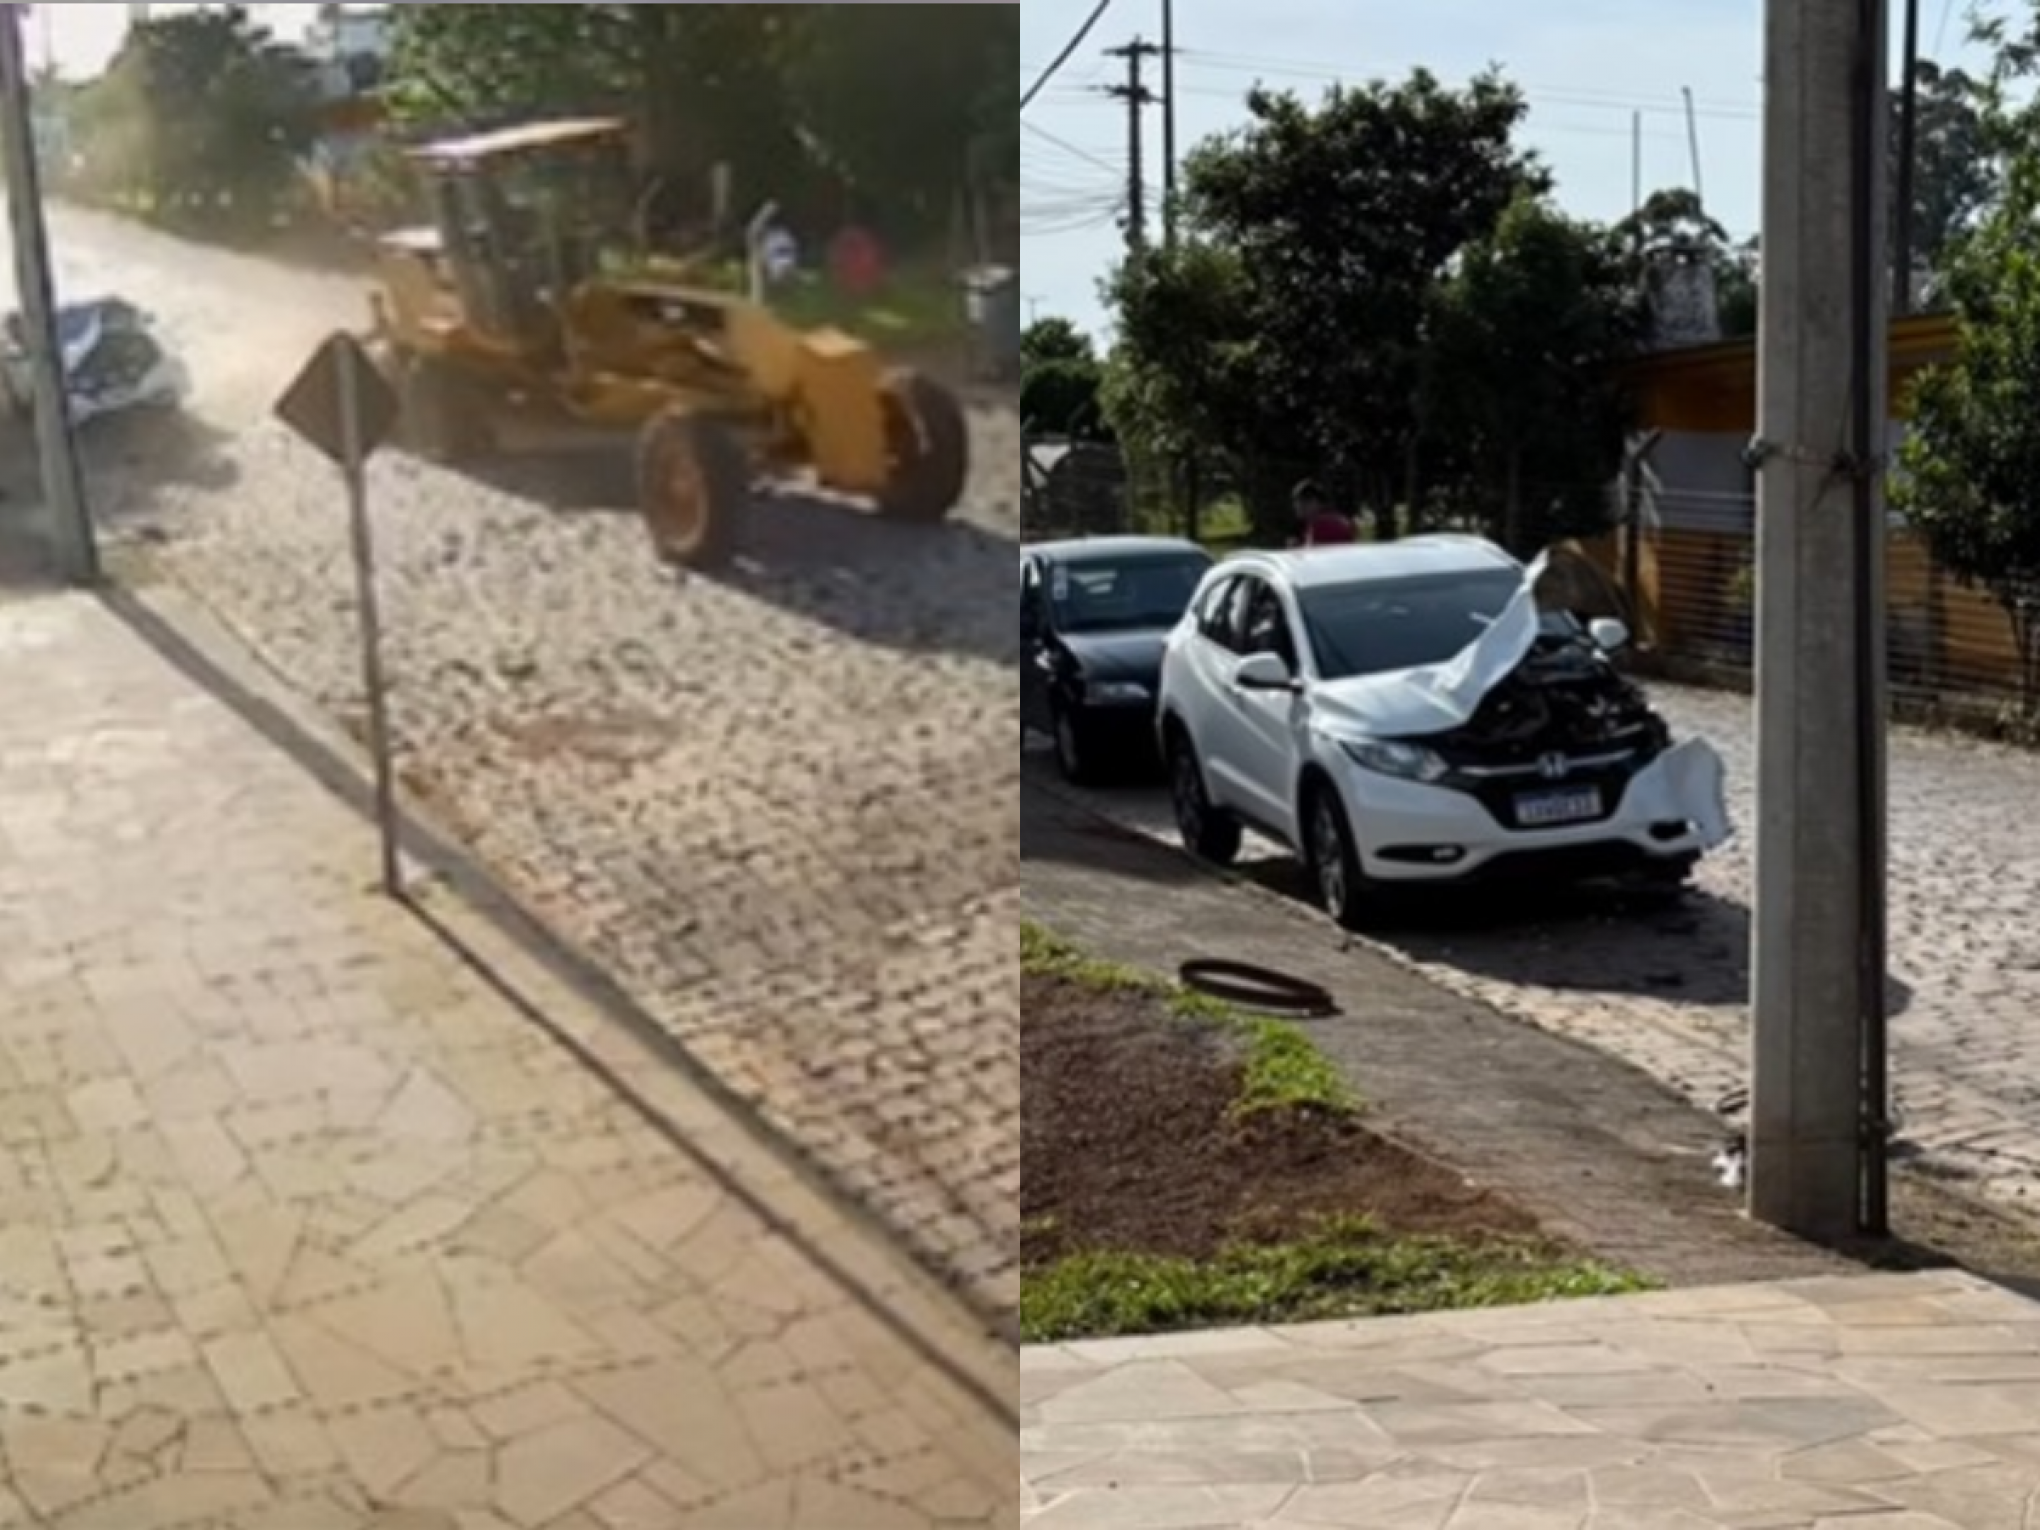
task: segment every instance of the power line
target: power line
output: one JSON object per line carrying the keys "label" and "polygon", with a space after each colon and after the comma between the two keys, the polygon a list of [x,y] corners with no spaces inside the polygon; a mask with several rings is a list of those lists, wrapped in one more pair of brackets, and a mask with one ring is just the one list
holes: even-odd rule
{"label": "power line", "polygon": [[1023,112],[1063,66],[1075,54],[1110,7],[1112,0],[1099,0],[1098,4],[1069,42],[1023,95],[1020,106]]}
{"label": "power line", "polygon": [[1032,122],[1022,120],[1021,125],[1023,129],[1048,144],[1081,161],[1104,170],[1116,177],[1123,176],[1125,165],[1111,163],[1099,155],[1081,147]]}

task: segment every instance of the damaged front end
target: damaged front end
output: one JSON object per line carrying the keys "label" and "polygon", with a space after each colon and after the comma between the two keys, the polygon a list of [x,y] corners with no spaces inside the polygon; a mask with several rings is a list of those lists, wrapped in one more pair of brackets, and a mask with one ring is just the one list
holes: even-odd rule
{"label": "damaged front end", "polygon": [[1700,738],[1674,742],[1668,724],[1610,658],[1625,633],[1591,630],[1568,613],[1544,611],[1536,593],[1547,565],[1542,558],[1526,570],[1519,592],[1472,643],[1445,663],[1347,682],[1338,687],[1336,733],[1415,750],[1425,757],[1421,780],[1477,800],[1500,830],[1562,840],[1586,852],[1606,843],[1650,866],[1676,870],[1730,839],[1723,760]]}
{"label": "damaged front end", "polygon": [[1643,817],[1649,836],[1669,848],[1697,840],[1708,850],[1729,838],[1721,760],[1703,740],[1673,743],[1669,726],[1587,632],[1567,615],[1544,615],[1529,650],[1485,692],[1465,722],[1423,740],[1446,766],[1442,782],[1477,797],[1501,826],[1517,830],[1581,826],[1615,819]]}
{"label": "damaged front end", "polygon": [[[164,345],[150,316],[124,298],[108,297],[62,306],[55,315],[71,423],[80,427],[96,419],[142,410],[175,409],[187,402],[191,384],[186,367]],[[32,409],[33,383],[30,355],[21,315],[9,314],[0,333],[0,374],[4,374],[9,404],[16,413],[25,415]]]}

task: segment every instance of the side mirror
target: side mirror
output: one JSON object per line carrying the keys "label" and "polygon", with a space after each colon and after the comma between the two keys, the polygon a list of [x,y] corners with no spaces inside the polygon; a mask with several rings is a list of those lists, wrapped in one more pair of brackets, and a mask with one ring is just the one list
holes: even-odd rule
{"label": "side mirror", "polygon": [[1611,655],[1620,651],[1630,644],[1632,635],[1625,622],[1614,618],[1597,618],[1590,623],[1588,629],[1590,638],[1603,652]]}
{"label": "side mirror", "polygon": [[1287,664],[1277,654],[1261,652],[1249,655],[1242,659],[1233,672],[1233,683],[1242,690],[1264,692],[1293,692],[1299,687]]}

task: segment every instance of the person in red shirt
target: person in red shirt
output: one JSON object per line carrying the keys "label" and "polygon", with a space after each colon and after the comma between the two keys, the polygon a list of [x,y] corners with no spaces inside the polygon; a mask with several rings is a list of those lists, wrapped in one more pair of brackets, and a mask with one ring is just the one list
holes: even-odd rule
{"label": "person in red shirt", "polygon": [[1321,485],[1312,479],[1297,484],[1292,493],[1292,503],[1300,533],[1296,545],[1303,547],[1349,544],[1357,541],[1357,533],[1350,518],[1336,510]]}

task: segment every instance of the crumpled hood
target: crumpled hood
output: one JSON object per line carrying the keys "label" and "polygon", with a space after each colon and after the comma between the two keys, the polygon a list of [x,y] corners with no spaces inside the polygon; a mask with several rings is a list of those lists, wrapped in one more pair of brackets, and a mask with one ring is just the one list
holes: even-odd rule
{"label": "crumpled hood", "polygon": [[1369,738],[1423,737],[1466,725],[1491,690],[1524,663],[1538,639],[1542,622],[1535,590],[1548,565],[1548,555],[1542,555],[1527,568],[1519,592],[1478,638],[1446,662],[1404,670],[1321,683],[1312,689],[1312,702],[1329,732],[1350,732]]}

